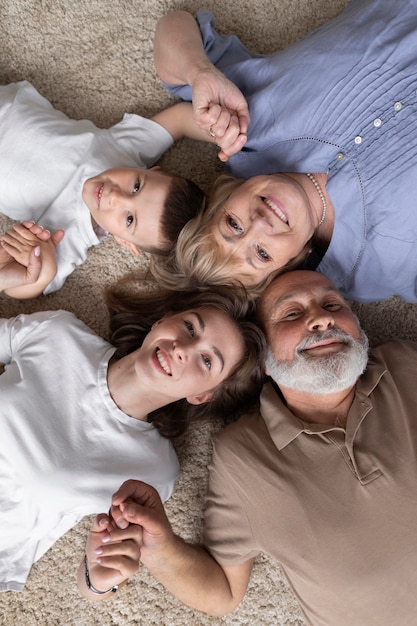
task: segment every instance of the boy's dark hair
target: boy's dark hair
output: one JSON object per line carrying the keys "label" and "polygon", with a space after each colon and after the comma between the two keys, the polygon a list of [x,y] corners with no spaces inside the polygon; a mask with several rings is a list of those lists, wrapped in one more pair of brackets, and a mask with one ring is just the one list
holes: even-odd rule
{"label": "boy's dark hair", "polygon": [[167,243],[166,249],[156,248],[149,248],[149,252],[154,254],[165,255],[169,253],[176,244],[179,233],[187,222],[205,209],[206,198],[204,193],[197,184],[190,180],[179,175],[167,173],[171,178],[171,183],[165,204],[163,215],[161,220],[160,231],[161,237],[165,239]]}
{"label": "boy's dark hair", "polygon": [[140,347],[145,337],[155,322],[167,314],[205,306],[215,307],[229,315],[237,324],[245,345],[245,354],[227,378],[215,388],[213,401],[199,405],[191,405],[184,399],[172,403],[149,414],[148,418],[163,437],[172,439],[184,433],[189,423],[197,420],[220,419],[227,423],[238,418],[241,411],[248,412],[256,408],[260,391],[265,378],[263,365],[266,351],[266,341],[263,333],[254,319],[254,307],[242,293],[231,294],[230,289],[220,288],[216,291],[196,292],[183,292],[179,298],[178,292],[159,291],[149,292],[138,292],[136,279],[130,275],[122,279],[114,286],[106,291],[106,300],[110,314],[110,341],[117,348],[114,357],[120,358]]}

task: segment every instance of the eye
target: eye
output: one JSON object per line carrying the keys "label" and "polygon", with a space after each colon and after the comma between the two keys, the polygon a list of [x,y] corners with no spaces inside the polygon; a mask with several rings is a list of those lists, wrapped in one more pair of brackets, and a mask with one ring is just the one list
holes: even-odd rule
{"label": "eye", "polygon": [[239,224],[231,215],[227,214],[225,214],[226,223],[230,229],[231,228],[235,233],[239,234],[243,233],[243,229]]}
{"label": "eye", "polygon": [[190,321],[186,320],[185,319],[184,323],[190,336],[193,337],[195,336],[195,331],[194,326]]}
{"label": "eye", "polygon": [[262,248],[258,246],[256,246],[256,254],[257,256],[261,261],[266,262],[271,261],[271,257],[270,256],[265,249]]}
{"label": "eye", "polygon": [[134,185],[132,192],[134,194],[138,193],[138,192],[140,189],[140,179],[137,179]]}
{"label": "eye", "polygon": [[211,368],[212,362],[210,358],[206,355],[202,355],[203,362],[204,366],[205,367],[210,370]]}
{"label": "eye", "polygon": [[291,310],[284,313],[283,312],[282,319],[285,319],[283,320],[289,319],[289,320],[297,318],[301,313],[301,311],[297,310]]}
{"label": "eye", "polygon": [[329,310],[336,311],[340,309],[342,305],[338,302],[330,302],[326,304],[323,307]]}
{"label": "eye", "polygon": [[126,223],[127,227],[129,227],[133,224],[134,220],[133,214],[129,213],[126,219]]}

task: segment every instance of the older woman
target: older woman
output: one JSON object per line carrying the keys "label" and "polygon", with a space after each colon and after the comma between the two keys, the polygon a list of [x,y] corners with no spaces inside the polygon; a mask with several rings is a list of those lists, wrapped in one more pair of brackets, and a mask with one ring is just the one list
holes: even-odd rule
{"label": "older woman", "polygon": [[[217,190],[218,198],[212,205],[212,210],[186,226],[170,270],[198,282],[240,281],[257,291],[270,276],[295,263],[312,247],[314,252],[308,264],[331,278],[346,295],[363,302],[381,299],[396,294],[411,302],[417,302],[417,112],[417,1],[393,3],[388,0],[354,0],[337,18],[285,50],[269,56],[251,55],[236,37],[223,37],[214,30],[211,14],[200,11],[197,22],[185,12],[171,14],[161,19],[156,33],[155,60],[159,74],[165,82],[191,85],[196,118],[222,149],[220,157],[228,162],[231,174],[247,182],[228,182],[229,188]],[[190,100],[190,87],[173,88],[174,93]]]}

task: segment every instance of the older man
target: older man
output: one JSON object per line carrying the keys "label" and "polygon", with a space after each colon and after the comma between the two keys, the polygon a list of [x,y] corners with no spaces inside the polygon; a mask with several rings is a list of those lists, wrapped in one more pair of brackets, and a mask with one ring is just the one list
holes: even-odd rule
{"label": "older man", "polygon": [[[276,558],[281,564],[297,596],[309,624],[336,626],[409,625],[416,623],[417,543],[417,394],[415,388],[417,365],[417,346],[407,342],[390,341],[373,350],[368,361],[368,342],[348,304],[328,279],[315,272],[296,271],[280,276],[268,288],[259,305],[271,349],[266,369],[275,383],[267,383],[262,393],[260,414],[246,416],[220,433],[215,441],[202,546],[188,545],[173,533],[155,493],[142,483],[128,481],[113,498],[112,516],[120,528],[133,521],[142,526],[141,559],[157,578],[182,601],[202,611],[218,615],[233,610],[244,596],[254,559],[262,551]],[[116,543],[98,548],[102,555],[117,553]],[[109,541],[108,534],[96,532],[96,543]],[[113,530],[112,539],[117,541],[119,530]]]}

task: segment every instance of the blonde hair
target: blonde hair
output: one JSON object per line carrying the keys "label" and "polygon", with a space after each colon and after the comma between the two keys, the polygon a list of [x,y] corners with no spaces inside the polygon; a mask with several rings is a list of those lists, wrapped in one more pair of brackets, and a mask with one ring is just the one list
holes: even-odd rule
{"label": "blonde hair", "polygon": [[[235,272],[240,262],[233,253],[226,256],[220,248],[211,233],[209,222],[230,196],[245,181],[226,175],[221,175],[216,181],[212,190],[206,210],[201,212],[184,226],[179,235],[176,246],[172,253],[160,261],[151,262],[150,271],[161,286],[169,290],[200,289],[221,286],[245,288],[249,297],[257,298],[271,281],[278,275],[300,267],[311,249],[311,241],[307,242],[302,250],[284,266],[253,285],[245,285]],[[244,276],[240,269],[239,276]]]}

